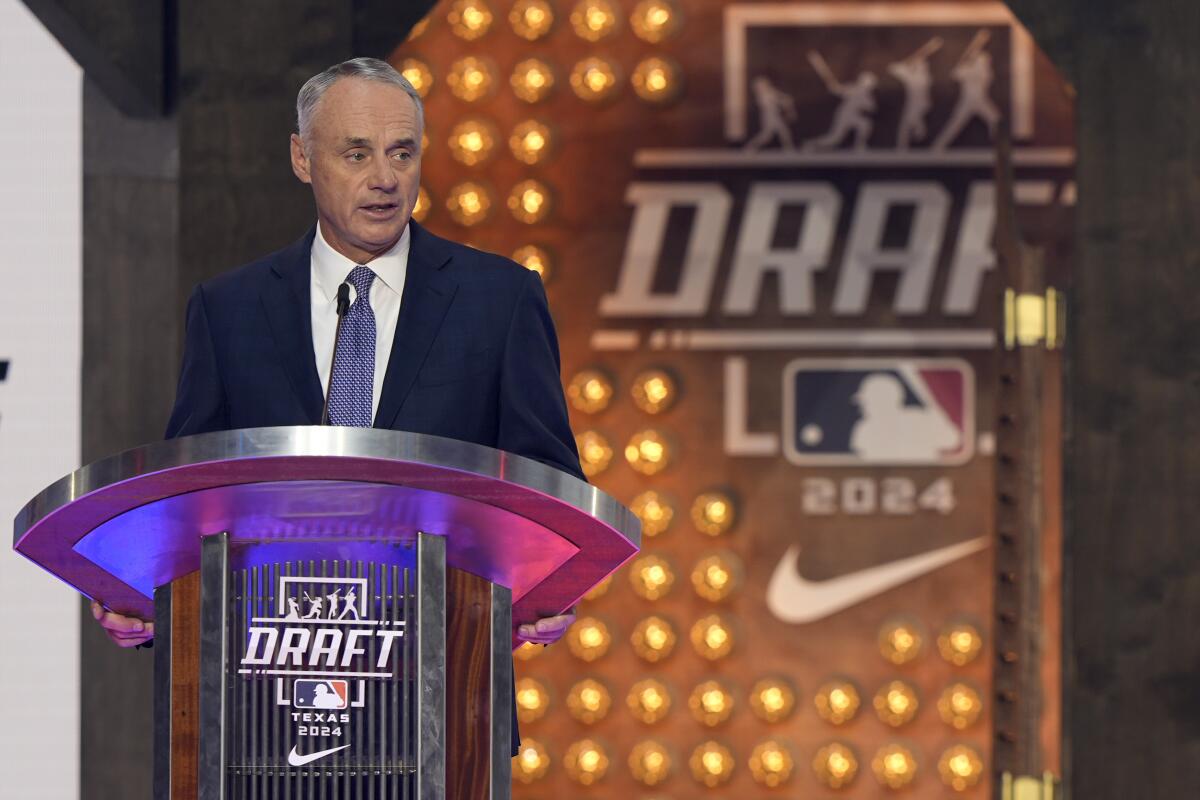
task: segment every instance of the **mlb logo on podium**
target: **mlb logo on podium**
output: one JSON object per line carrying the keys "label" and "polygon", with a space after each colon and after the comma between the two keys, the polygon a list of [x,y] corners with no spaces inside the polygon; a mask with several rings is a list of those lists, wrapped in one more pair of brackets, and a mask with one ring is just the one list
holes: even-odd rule
{"label": "mlb logo on podium", "polygon": [[784,449],[788,460],[797,465],[855,466],[878,465],[914,466],[963,464],[974,455],[975,423],[975,385],[972,367],[960,359],[901,359],[801,359],[790,362],[784,370]]}
{"label": "mlb logo on podium", "polygon": [[293,684],[293,704],[296,708],[337,710],[344,709],[348,706],[348,680],[327,680],[296,679]]}

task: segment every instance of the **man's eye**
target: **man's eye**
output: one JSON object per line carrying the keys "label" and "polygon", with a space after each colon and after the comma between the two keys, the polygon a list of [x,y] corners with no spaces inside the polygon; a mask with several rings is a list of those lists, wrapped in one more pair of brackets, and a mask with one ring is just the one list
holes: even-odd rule
{"label": "man's eye", "polygon": [[402,161],[406,160],[410,160],[412,156],[408,151],[399,151],[393,156]]}
{"label": "man's eye", "polygon": [[359,152],[356,152],[349,155],[350,160],[355,161],[360,161],[364,159],[365,155]]}

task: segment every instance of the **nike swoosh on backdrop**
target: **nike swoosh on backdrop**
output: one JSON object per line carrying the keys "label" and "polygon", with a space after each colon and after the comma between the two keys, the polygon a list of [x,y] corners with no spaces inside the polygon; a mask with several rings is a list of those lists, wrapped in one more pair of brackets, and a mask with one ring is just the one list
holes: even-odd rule
{"label": "nike swoosh on backdrop", "polygon": [[327,756],[351,746],[348,742],[347,744],[337,747],[304,755],[299,755],[294,745],[288,756],[288,763],[293,766],[301,766]]}
{"label": "nike swoosh on backdrop", "polygon": [[987,537],[982,537],[822,581],[808,581],[798,571],[800,545],[791,546],[777,565],[767,589],[767,605],[771,612],[782,621],[795,624],[815,622],[913,579],[986,548],[989,542]]}

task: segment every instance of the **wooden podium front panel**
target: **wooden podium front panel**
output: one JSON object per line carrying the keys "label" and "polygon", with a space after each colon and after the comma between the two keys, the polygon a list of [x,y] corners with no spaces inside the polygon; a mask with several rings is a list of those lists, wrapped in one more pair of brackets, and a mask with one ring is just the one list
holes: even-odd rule
{"label": "wooden podium front panel", "polygon": [[199,619],[200,599],[200,574],[197,570],[171,583],[171,612],[169,640],[171,673],[170,680],[170,800],[193,800],[197,797],[199,732],[198,728],[200,631]]}
{"label": "wooden podium front panel", "polygon": [[491,585],[487,580],[454,568],[447,568],[447,621],[446,730],[446,800],[487,800],[491,777],[490,753],[492,721],[491,716]]}

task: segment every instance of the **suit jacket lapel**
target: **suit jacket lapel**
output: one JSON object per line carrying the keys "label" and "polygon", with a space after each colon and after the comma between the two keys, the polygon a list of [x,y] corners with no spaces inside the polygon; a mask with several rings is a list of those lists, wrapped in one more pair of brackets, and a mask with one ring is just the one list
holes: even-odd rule
{"label": "suit jacket lapel", "polygon": [[262,298],[272,332],[275,338],[286,373],[310,423],[319,425],[324,398],[324,394],[316,367],[312,340],[310,271],[311,267],[311,248],[315,233],[315,226],[302,239],[283,251],[271,266],[272,274],[263,291]]}
{"label": "suit jacket lapel", "polygon": [[407,269],[396,331],[374,424],[378,428],[392,428],[399,411],[436,336],[457,288],[457,283],[441,271],[452,255],[439,239],[428,232],[414,220],[409,222],[411,239]]}

